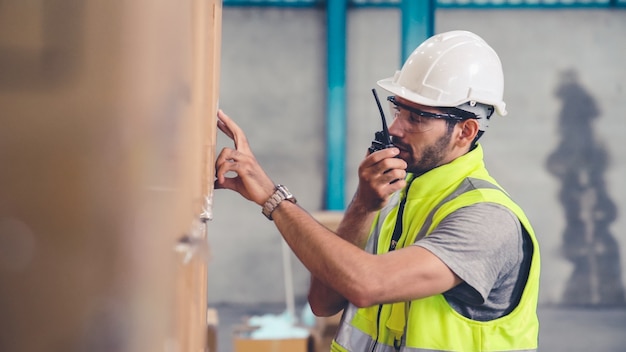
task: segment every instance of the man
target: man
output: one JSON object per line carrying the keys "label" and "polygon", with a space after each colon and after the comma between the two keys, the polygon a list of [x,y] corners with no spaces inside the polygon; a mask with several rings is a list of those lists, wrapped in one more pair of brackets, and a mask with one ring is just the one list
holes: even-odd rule
{"label": "man", "polygon": [[[394,147],[369,153],[359,166],[359,185],[336,233],[329,231],[294,203],[295,199],[284,186],[274,184],[257,163],[240,128],[223,111],[218,113],[218,127],[234,141],[236,149],[224,148],[216,160],[216,188],[232,189],[263,207],[263,213],[273,221],[293,251],[312,274],[309,301],[315,315],[328,316],[344,310],[341,324],[331,347],[331,351],[529,351],[537,349],[538,323],[536,313],[539,273],[539,252],[533,230],[523,212],[490,176],[484,166],[482,147],[477,142],[494,110],[505,116],[502,67],[498,56],[484,40],[468,31],[453,31],[433,36],[417,48],[394,77],[379,81],[378,86],[394,94],[388,98],[395,118],[389,128]],[[236,177],[226,178],[228,172],[237,173]]]}

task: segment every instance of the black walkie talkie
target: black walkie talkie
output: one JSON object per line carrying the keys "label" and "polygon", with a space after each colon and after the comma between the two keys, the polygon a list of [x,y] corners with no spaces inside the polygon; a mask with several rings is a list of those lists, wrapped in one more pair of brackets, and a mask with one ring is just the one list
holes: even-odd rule
{"label": "black walkie talkie", "polygon": [[375,89],[372,89],[372,92],[376,101],[381,116],[382,122],[382,130],[375,133],[375,138],[372,143],[369,149],[370,154],[376,151],[392,147],[394,147],[391,140],[388,129],[385,116],[380,102],[377,93]]}

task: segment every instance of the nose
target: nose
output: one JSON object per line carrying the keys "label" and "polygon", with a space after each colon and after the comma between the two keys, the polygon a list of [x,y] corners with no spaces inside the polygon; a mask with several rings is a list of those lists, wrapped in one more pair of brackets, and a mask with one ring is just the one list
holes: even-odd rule
{"label": "nose", "polygon": [[388,130],[389,128],[389,134],[392,136],[398,137],[402,137],[403,132],[404,130],[401,125],[403,125],[402,124],[399,118],[393,118],[392,123],[389,125]]}

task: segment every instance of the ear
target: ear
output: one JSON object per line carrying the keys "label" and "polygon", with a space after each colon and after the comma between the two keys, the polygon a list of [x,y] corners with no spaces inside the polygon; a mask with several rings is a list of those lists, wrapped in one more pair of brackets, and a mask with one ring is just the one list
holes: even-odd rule
{"label": "ear", "polygon": [[459,146],[465,147],[469,147],[473,141],[477,134],[479,130],[479,122],[475,119],[468,119],[456,124],[459,128],[457,139]]}

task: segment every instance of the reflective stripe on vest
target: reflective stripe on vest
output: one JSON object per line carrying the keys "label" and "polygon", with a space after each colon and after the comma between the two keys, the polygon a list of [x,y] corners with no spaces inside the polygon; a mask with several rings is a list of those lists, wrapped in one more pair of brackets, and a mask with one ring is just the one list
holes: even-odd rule
{"label": "reflective stripe on vest", "polygon": [[434,207],[427,217],[416,237],[415,240],[416,241],[426,236],[429,231],[430,227],[432,226],[433,218],[437,211],[445,204],[449,201],[456,198],[462,194],[475,189],[495,189],[504,192],[501,188],[487,181],[479,179],[471,178],[465,178],[462,182],[457,189],[448,196],[441,201],[438,205]]}

